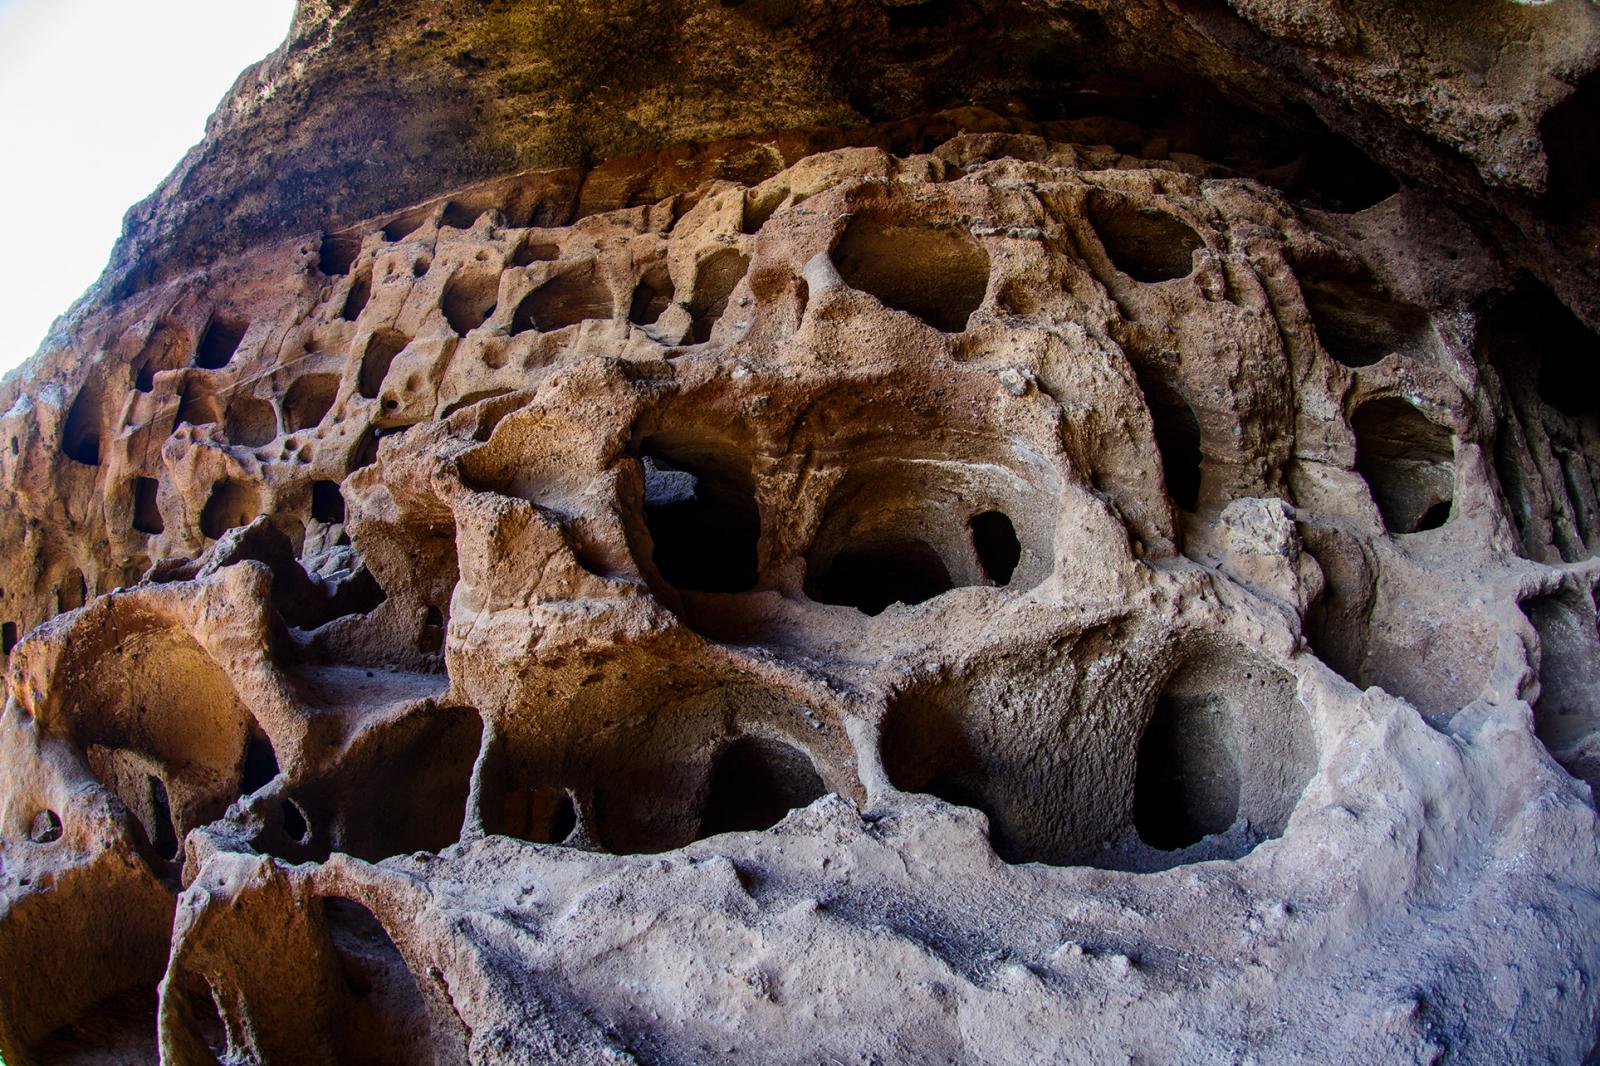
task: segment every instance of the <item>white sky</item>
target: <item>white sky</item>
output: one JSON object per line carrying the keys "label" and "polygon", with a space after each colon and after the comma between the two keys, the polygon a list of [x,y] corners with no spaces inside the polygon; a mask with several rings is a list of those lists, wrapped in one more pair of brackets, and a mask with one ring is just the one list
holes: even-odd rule
{"label": "white sky", "polygon": [[204,133],[204,123],[244,68],[275,49],[289,30],[294,0],[0,0],[0,202],[7,206],[5,254],[0,256],[0,373],[34,353],[51,323],[100,275],[127,209],[150,193]]}

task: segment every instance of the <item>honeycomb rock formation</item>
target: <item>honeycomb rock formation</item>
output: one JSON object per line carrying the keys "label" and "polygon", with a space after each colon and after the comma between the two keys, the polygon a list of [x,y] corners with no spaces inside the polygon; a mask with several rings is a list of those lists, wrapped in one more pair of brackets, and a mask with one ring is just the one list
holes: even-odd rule
{"label": "honeycomb rock formation", "polygon": [[[1600,1031],[1600,632],[1600,372],[1587,201],[1548,199],[1571,176],[1551,134],[1598,42],[1590,4],[1485,5],[1452,32],[1447,11],[1395,15],[1330,4],[1128,5],[1109,23],[1099,5],[840,4],[808,25],[794,3],[696,4],[432,4],[416,19],[377,3],[304,3],[286,47],[242,80],[201,146],[131,221],[108,273],[0,396],[0,601],[9,681],[0,742],[0,1046],[5,1063],[1064,1062],[1593,1062]],[[1154,82],[1058,87],[1048,108],[982,49],[989,20],[1075,42],[1080,65],[1170,61],[1172,82],[1217,94],[1169,108]],[[587,129],[582,161],[467,152],[449,118],[489,81],[566,95],[538,126]],[[579,99],[584,46],[657,59],[690,40],[727,46]],[[396,45],[420,33],[380,111],[339,113],[381,87],[332,75]],[[843,57],[898,56],[873,87],[802,76],[833,41]],[[347,172],[306,170],[318,144],[352,144],[384,121],[406,127]],[[1377,70],[1401,37],[1438,58],[1438,70]],[[777,47],[781,64],[718,83],[715,64]],[[1307,115],[1320,94],[1350,97],[1352,133]],[[482,110],[476,137],[511,143],[525,121]],[[1519,41],[1462,66],[1466,37],[1490,29]],[[482,42],[531,40],[531,74]],[[543,6],[570,17],[568,38],[539,38]],[[1286,101],[1248,110],[1237,95],[1265,83]],[[952,69],[965,96],[959,107],[934,95]],[[449,105],[420,99],[454,69]],[[418,151],[389,181],[368,166]]]}

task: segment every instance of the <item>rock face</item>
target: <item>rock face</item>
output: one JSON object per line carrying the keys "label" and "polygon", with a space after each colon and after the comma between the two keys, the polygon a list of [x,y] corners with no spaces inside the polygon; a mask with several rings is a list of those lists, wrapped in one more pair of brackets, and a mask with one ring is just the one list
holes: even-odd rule
{"label": "rock face", "polygon": [[[1593,1062],[1600,1025],[1600,862],[1593,788],[1600,785],[1600,367],[1589,176],[1571,172],[1597,39],[1591,4],[1391,10],[1315,3],[1195,5],[465,3],[304,5],[285,49],[242,80],[203,144],[141,208],[105,278],[0,398],[0,538],[8,696],[0,728],[0,1045],[6,1063],[163,1062]],[[562,125],[587,131],[580,160],[467,150]],[[544,110],[503,113],[477,105],[489,85],[523,85]],[[367,157],[317,168],[370,136]]]}

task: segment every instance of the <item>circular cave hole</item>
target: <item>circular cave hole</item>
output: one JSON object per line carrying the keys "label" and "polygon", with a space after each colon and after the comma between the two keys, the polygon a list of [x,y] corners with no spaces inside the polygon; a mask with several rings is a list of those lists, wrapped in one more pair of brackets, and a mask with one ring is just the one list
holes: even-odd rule
{"label": "circular cave hole", "polygon": [[652,541],[652,559],[662,578],[679,589],[702,592],[740,592],[750,590],[757,582],[760,517],[750,463],[730,446],[715,441],[678,434],[662,434],[647,439],[641,448],[644,479],[644,519]]}
{"label": "circular cave hole", "polygon": [[868,213],[851,218],[831,254],[842,278],[853,288],[870,294],[890,308],[911,314],[945,333],[964,332],[971,315],[982,304],[988,285],[990,262],[986,250],[965,228],[891,222]]}
{"label": "circular cave hole", "polygon": [[1087,217],[1099,238],[1108,258],[1116,269],[1136,281],[1154,283],[1186,277],[1193,271],[1193,254],[1204,246],[1198,233],[1182,221],[1159,209],[1138,206],[1121,197],[1096,192],[1087,199]]}
{"label": "circular cave hole", "polygon": [[46,844],[60,840],[63,834],[63,824],[58,814],[54,811],[46,809],[39,812],[31,822],[28,839],[35,844]]}
{"label": "circular cave hole", "polygon": [[1356,467],[1366,481],[1388,532],[1406,534],[1438,528],[1450,518],[1455,475],[1453,437],[1449,430],[1432,421],[1407,400],[1392,397],[1367,402],[1357,409],[1350,422],[1356,439]]}
{"label": "circular cave hole", "polygon": [[699,838],[723,833],[767,830],[780,822],[792,810],[807,806],[827,791],[810,758],[800,749],[786,742],[744,735],[724,748],[716,762],[701,819]]}

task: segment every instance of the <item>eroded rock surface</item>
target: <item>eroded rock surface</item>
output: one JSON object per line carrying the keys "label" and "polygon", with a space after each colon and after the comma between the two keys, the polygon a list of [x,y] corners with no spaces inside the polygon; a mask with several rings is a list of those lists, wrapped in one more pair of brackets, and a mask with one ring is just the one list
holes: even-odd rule
{"label": "eroded rock surface", "polygon": [[[38,357],[0,396],[0,542],[9,695],[0,730],[0,1051],[7,1061],[342,1062],[652,1062],[1585,1062],[1600,1032],[1600,863],[1592,788],[1600,784],[1599,352],[1571,283],[1546,285],[1518,257],[1576,236],[1472,213],[1503,193],[1401,183],[1343,146],[1284,175],[1261,143],[1227,156],[1172,149],[1166,118],[1102,92],[1103,113],[1047,115],[1017,97],[848,129],[828,125],[492,177],[357,222],[196,258],[80,307],[66,348]],[[1237,4],[1240,14],[1284,42],[1272,63],[1359,52],[1378,17],[1320,5]],[[1365,137],[1393,147],[1417,119],[1384,97]],[[1537,127],[1541,108],[1497,82],[1512,128]],[[1586,26],[1590,8],[1556,3],[1514,14]],[[1480,164],[1534,167],[1507,142],[1477,144]],[[954,19],[961,9],[931,1],[873,17]],[[1327,61],[1326,86],[1354,79],[1355,60]]]}

